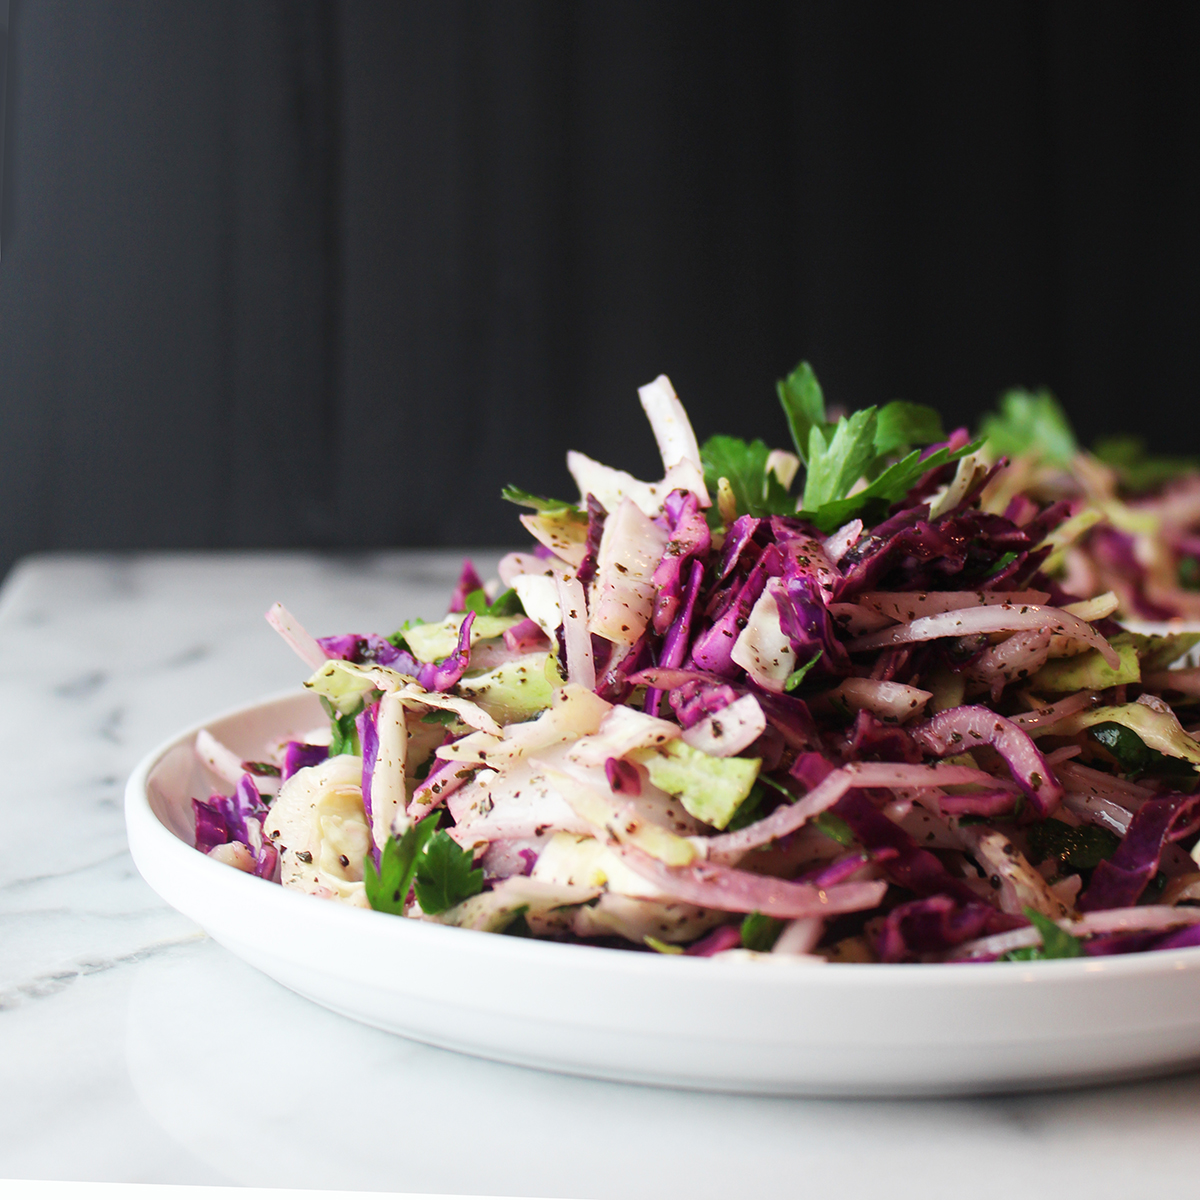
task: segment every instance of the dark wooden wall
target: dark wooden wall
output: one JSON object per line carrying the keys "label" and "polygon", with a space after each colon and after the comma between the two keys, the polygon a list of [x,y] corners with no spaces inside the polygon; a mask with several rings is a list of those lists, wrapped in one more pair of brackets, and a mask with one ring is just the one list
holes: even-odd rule
{"label": "dark wooden wall", "polygon": [[503,543],[520,531],[495,492],[507,480],[555,493],[569,488],[561,457],[569,445],[640,473],[655,468],[633,389],[662,370],[672,375],[700,430],[785,437],[772,382],[801,356],[810,356],[833,399],[854,405],[907,396],[969,422],[1011,383],[1052,385],[1086,434],[1138,426],[1160,447],[1200,450],[1194,395],[1200,367],[1200,4],[1041,0],[999,3],[727,3],[675,0],[12,0],[0,299],[0,569],[34,549]]}

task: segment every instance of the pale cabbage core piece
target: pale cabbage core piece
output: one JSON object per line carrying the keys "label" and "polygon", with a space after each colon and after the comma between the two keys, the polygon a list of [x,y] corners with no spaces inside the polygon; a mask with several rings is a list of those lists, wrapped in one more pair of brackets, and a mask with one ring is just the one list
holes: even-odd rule
{"label": "pale cabbage core piece", "polygon": [[280,851],[280,875],[283,886],[368,908],[363,881],[363,860],[373,845],[361,794],[362,760],[354,755],[339,755],[315,766],[300,769],[285,782],[264,820],[264,832]]}

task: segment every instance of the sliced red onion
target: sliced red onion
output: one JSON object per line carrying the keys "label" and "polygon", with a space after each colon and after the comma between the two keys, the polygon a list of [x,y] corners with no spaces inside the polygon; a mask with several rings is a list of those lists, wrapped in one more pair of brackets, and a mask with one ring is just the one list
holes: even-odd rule
{"label": "sliced red onion", "polygon": [[1142,684],[1157,691],[1176,691],[1189,696],[1200,696],[1200,667],[1191,667],[1151,672],[1143,675]]}
{"label": "sliced red onion", "polygon": [[1056,772],[1064,786],[1072,792],[1087,794],[1108,798],[1133,811],[1154,795],[1152,790],[1138,784],[1075,762],[1061,763]]}
{"label": "sliced red onion", "polygon": [[946,710],[912,731],[912,737],[927,751],[938,756],[960,753],[985,744],[993,747],[1005,760],[1014,776],[1041,816],[1047,816],[1057,805],[1064,791],[1045,758],[1027,734],[1016,724],[980,705],[966,705]]}
{"label": "sliced red onion", "polygon": [[436,760],[436,764],[425,778],[417,784],[407,808],[410,821],[418,822],[445,803],[448,796],[459,789],[473,773],[460,762],[454,761]]}
{"label": "sliced red onion", "polygon": [[740,947],[741,941],[740,924],[719,926],[684,950],[684,955],[708,957]]}
{"label": "sliced red onion", "polygon": [[[1181,908],[1156,905],[1145,905],[1135,907],[1093,912],[1073,921],[1061,920],[1056,923],[1072,936],[1083,937],[1115,933],[1160,930],[1200,923],[1200,907]],[[953,960],[991,958],[1025,947],[1039,945],[1042,937],[1035,927],[1028,926],[963,944],[949,956]]]}
{"label": "sliced red onion", "polygon": [[1091,691],[1080,691],[1049,706],[1013,716],[1008,719],[1030,733],[1050,727],[1066,716],[1097,706],[1100,700],[1099,693]]}
{"label": "sliced red onion", "polygon": [[864,709],[886,720],[902,723],[920,714],[933,693],[910,686],[888,681],[850,677],[825,695],[827,699],[838,701],[855,711]]}
{"label": "sliced red onion", "polygon": [[666,690],[677,688],[693,681],[714,686],[729,685],[729,680],[712,672],[687,668],[669,668],[656,666],[646,668],[628,676],[627,682],[634,686],[648,686]]}
{"label": "sliced red onion", "polygon": [[995,816],[1013,811],[1017,797],[1022,793],[1014,785],[1007,788],[999,787],[971,793],[942,794],[937,799],[937,808],[943,815],[954,816],[967,814],[983,816]]}
{"label": "sliced red onion", "polygon": [[241,757],[218,741],[208,730],[204,729],[197,734],[194,745],[194,751],[198,759],[216,775],[229,784],[236,785],[245,773],[242,763]]}
{"label": "sliced red onion", "polygon": [[[898,857],[898,852],[894,847],[885,846],[869,851],[858,851],[839,856],[831,862],[819,866],[802,876],[797,882],[809,883],[818,887],[825,887],[850,881],[878,863],[887,862]],[[877,869],[869,873],[878,876]]]}
{"label": "sliced red onion", "polygon": [[997,700],[1005,685],[1015,680],[1027,678],[1045,664],[1050,655],[1053,636],[1047,628],[1016,633],[986,650],[967,666],[966,675],[990,687],[993,701]]}
{"label": "sliced red onion", "polygon": [[860,593],[854,600],[857,605],[873,610],[898,622],[906,622],[955,610],[1004,605],[1018,607],[1032,605],[1044,605],[1050,598],[1048,593],[1032,590],[1003,592],[979,590],[975,591],[941,592],[937,591],[903,592],[869,591]]}
{"label": "sliced red onion", "polygon": [[840,884],[823,888],[789,881],[706,862],[672,868],[632,846],[613,846],[614,850],[635,873],[652,882],[667,896],[709,908],[742,913],[758,912],[771,916],[789,918],[822,917],[872,908],[882,900],[888,885],[882,881]]}
{"label": "sliced red onion", "polygon": [[709,715],[682,732],[682,739],[694,748],[715,757],[726,757],[738,754],[752,744],[764,731],[767,723],[761,706],[755,696],[746,694],[720,710]]}
{"label": "sliced red onion", "polygon": [[1086,822],[1109,830],[1122,837],[1126,834],[1134,813],[1113,800],[1095,795],[1066,791],[1062,800],[1062,806],[1077,815]]}
{"label": "sliced red onion", "polygon": [[276,602],[265,615],[268,623],[283,637],[285,641],[311,669],[315,670],[324,665],[328,657],[316,640],[282,604]]}
{"label": "sliced red onion", "polygon": [[1083,747],[1075,744],[1066,744],[1044,754],[1048,764],[1055,766],[1074,758],[1083,752]]}
{"label": "sliced red onion", "polygon": [[1108,642],[1088,624],[1062,609],[1049,606],[1000,604],[957,609],[921,618],[855,639],[847,648],[852,653],[912,642],[930,641],[945,637],[961,637],[976,634],[1010,631],[1047,629],[1053,635],[1064,635],[1086,643],[1098,650],[1107,663],[1114,668],[1119,665],[1119,655]]}
{"label": "sliced red onion", "polygon": [[708,859],[715,860],[739,856],[749,850],[780,838],[804,825],[808,820],[831,807],[851,788],[905,788],[924,789],[967,784],[994,783],[993,778],[985,772],[972,768],[950,764],[930,765],[856,762],[837,769],[795,803],[781,806],[768,816],[740,830],[704,838],[692,838]]}

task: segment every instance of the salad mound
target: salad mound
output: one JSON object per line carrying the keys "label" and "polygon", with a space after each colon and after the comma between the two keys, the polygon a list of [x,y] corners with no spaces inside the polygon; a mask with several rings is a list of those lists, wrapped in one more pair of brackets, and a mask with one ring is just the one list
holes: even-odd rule
{"label": "salad mound", "polygon": [[778,386],[794,449],[717,435],[699,446],[684,408],[664,375],[638,392],[662,456],[663,478],[648,483],[571,451],[577,503],[505,489],[535,546],[502,559],[498,579],[485,583],[467,562],[443,621],[409,621],[398,632],[314,638],[279,604],[267,618],[306,663],[330,723],[244,761],[203,732],[195,749],[231,792],[193,801],[198,850],[287,888],[404,917],[479,930],[665,953],[884,963],[1053,959],[1200,944],[1200,752],[1186,656],[1200,635],[1144,636],[1114,622],[1116,594],[1073,595],[1047,569],[1083,531],[1065,503],[1011,490],[1000,513],[981,503],[1004,487],[1006,464],[924,407],[899,401],[832,419],[813,371],[804,363]]}
{"label": "salad mound", "polygon": [[987,455],[1009,457],[1009,466],[982,496],[983,508],[1011,514],[1030,504],[1064,503],[1072,536],[1046,567],[1062,575],[1064,586],[1079,595],[1113,590],[1119,601],[1118,615],[1123,619],[1157,623],[1200,620],[1200,459],[1150,454],[1141,439],[1126,434],[1101,438],[1090,451],[1081,446],[1064,412],[1050,393],[1013,390],[1003,395],[999,410],[983,422]]}

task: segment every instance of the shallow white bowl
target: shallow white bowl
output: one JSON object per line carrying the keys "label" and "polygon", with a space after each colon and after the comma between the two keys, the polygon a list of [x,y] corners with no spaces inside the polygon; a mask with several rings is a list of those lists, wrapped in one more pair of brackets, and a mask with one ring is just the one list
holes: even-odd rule
{"label": "shallow white bowl", "polygon": [[[794,960],[725,961],[557,944],[455,929],[352,908],[286,890],[209,859],[192,848],[191,797],[208,795],[210,781],[194,758],[192,728],[147,755],[127,782],[126,820],[133,859],[151,887],[228,949],[296,992],[358,1021],[436,1045],[519,1064],[619,1080],[755,1093],[874,1096],[983,1093],[1111,1080],[1174,1070],[1200,1063],[1200,949],[1030,964],[920,965],[816,965]],[[265,741],[318,724],[322,713],[311,694],[288,694],[204,722],[214,735],[247,758],[259,755]]]}

